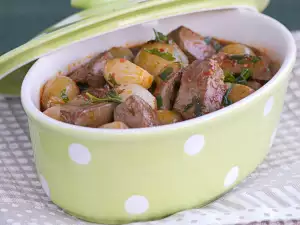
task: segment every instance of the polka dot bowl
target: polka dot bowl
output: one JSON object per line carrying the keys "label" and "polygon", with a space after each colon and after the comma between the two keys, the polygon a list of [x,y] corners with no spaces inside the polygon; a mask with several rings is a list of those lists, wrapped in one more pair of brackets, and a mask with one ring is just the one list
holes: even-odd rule
{"label": "polka dot bowl", "polygon": [[[43,188],[52,201],[73,215],[94,222],[114,224],[126,223],[134,221],[158,219],[182,210],[203,206],[228,191],[250,174],[264,158],[270,148],[280,116],[289,76],[295,57],[295,44],[288,30],[275,20],[251,10],[217,10],[208,12],[195,13],[167,18],[116,30],[66,47],[39,59],[27,74],[22,87],[22,103],[28,116],[31,137],[35,155],[35,160],[41,183]],[[202,34],[239,42],[266,49],[271,57],[281,62],[281,68],[274,78],[258,91],[239,102],[216,112],[194,119],[176,124],[144,129],[115,130],[93,129],[65,124],[47,117],[39,111],[40,89],[46,80],[58,73],[67,73],[71,66],[78,66],[89,56],[115,46],[144,42],[152,38],[152,28],[166,33],[181,25],[185,25]]]}

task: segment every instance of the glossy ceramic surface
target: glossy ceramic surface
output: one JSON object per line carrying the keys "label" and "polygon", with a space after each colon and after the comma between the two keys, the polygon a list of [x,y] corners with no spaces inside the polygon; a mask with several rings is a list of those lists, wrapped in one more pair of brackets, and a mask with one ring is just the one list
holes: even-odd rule
{"label": "glossy ceramic surface", "polygon": [[[126,223],[139,220],[151,220],[161,218],[181,210],[203,206],[229,190],[241,181],[257,167],[269,150],[280,116],[289,76],[295,59],[295,47],[293,39],[288,30],[275,20],[251,10],[243,9],[239,10],[223,10],[188,14],[150,22],[105,34],[73,45],[53,53],[38,60],[30,70],[22,85],[22,103],[29,118],[30,133],[34,149],[37,168],[44,190],[55,203],[74,215],[90,221],[109,224]],[[128,45],[144,42],[153,37],[152,27],[166,34],[180,25],[184,25],[201,34],[244,43],[260,48],[268,49],[267,53],[274,59],[282,63],[281,69],[271,81],[255,93],[239,102],[226,108],[199,118],[171,125],[152,128],[121,130],[107,130],[78,127],[60,122],[47,117],[39,111],[39,97],[40,89],[46,80],[58,73],[65,73],[77,67],[95,53],[103,51],[113,46]]]}

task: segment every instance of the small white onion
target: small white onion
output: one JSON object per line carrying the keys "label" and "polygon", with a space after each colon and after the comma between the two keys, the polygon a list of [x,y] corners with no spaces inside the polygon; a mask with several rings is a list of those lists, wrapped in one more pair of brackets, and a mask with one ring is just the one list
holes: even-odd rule
{"label": "small white onion", "polygon": [[127,100],[126,99],[132,95],[136,95],[140,97],[145,101],[154,109],[158,108],[157,107],[156,99],[148,90],[141,86],[137,84],[123,84],[125,85],[121,85],[118,87],[116,89],[123,101]]}

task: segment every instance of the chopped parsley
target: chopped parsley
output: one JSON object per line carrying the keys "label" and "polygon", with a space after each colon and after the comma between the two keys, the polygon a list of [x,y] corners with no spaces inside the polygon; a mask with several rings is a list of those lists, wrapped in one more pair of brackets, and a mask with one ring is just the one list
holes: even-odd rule
{"label": "chopped parsley", "polygon": [[147,90],[151,91],[149,92],[153,94],[154,93],[157,86],[157,83],[154,81],[153,80],[151,87]]}
{"label": "chopped parsley", "polygon": [[231,55],[229,58],[232,60],[236,60],[238,64],[240,64],[251,63],[251,62],[255,64],[256,63],[260,61],[262,59],[258,56],[254,56],[245,54],[246,55]]}
{"label": "chopped parsley", "polygon": [[159,95],[156,96],[157,104],[157,108],[160,109],[161,109],[161,108],[163,105],[163,101],[161,96]]}
{"label": "chopped parsley", "polygon": [[184,108],[183,112],[186,112],[194,106],[194,114],[197,118],[198,117],[203,115],[201,107],[200,99],[197,97],[193,97],[192,102],[186,105]]}
{"label": "chopped parsley", "polygon": [[224,82],[235,83],[236,81],[236,79],[233,73],[229,71],[225,71],[224,73],[225,75]]}
{"label": "chopped parsley", "polygon": [[242,60],[237,60],[237,63],[240,64],[246,64],[247,63],[246,59],[240,59]]}
{"label": "chopped parsley", "polygon": [[247,68],[248,69],[243,69],[240,75],[243,79],[248,80],[252,75],[252,71],[251,70]]}
{"label": "chopped parsley", "polygon": [[236,83],[241,84],[246,84],[248,80],[252,75],[252,71],[250,69],[246,68],[246,69],[244,68],[241,73],[240,76],[239,75],[236,79]]}
{"label": "chopped parsley", "polygon": [[252,71],[248,68],[243,68],[239,76],[237,77],[235,77],[233,73],[229,71],[224,71],[225,79],[224,77],[224,82],[235,83],[239,84],[243,84],[245,85],[252,75]]}
{"label": "chopped parsley", "polygon": [[214,41],[213,44],[213,46],[217,53],[218,51],[219,53],[219,51],[222,47],[222,46],[218,41]]}
{"label": "chopped parsley", "polygon": [[61,97],[66,104],[69,100],[68,96],[66,92],[66,88],[62,90],[60,94]]}
{"label": "chopped parsley", "polygon": [[165,69],[164,70],[159,76],[163,81],[167,81],[168,80],[168,76],[173,73],[173,68],[172,67],[168,67]]}
{"label": "chopped parsley", "polygon": [[253,62],[251,63],[256,63],[260,61],[261,59],[261,58],[257,56],[253,56],[251,61]]}
{"label": "chopped parsley", "polygon": [[223,99],[222,103],[224,106],[228,106],[232,104],[232,102],[228,97],[233,87],[233,85],[229,88],[228,88],[224,96],[223,95]]}
{"label": "chopped parsley", "polygon": [[202,116],[203,115],[202,113],[200,100],[199,98],[195,98],[193,99],[195,107],[194,109],[194,113],[196,117]]}
{"label": "chopped parsley", "polygon": [[110,102],[122,103],[122,99],[119,95],[115,90],[112,90],[108,91],[105,98],[98,98],[95,96],[87,92],[86,91],[86,96],[88,97],[90,102],[93,103]]}
{"label": "chopped parsley", "polygon": [[204,38],[204,42],[208,45],[210,45],[212,40],[212,39],[213,38],[208,36]]}
{"label": "chopped parsley", "polygon": [[108,82],[112,84],[114,86],[118,86],[118,84],[115,79],[115,75],[110,73],[108,77]]}
{"label": "chopped parsley", "polygon": [[210,45],[210,43],[217,52],[222,48],[222,45],[216,40],[209,36],[206,37],[202,40],[207,44],[205,45]]}
{"label": "chopped parsley", "polygon": [[229,59],[234,60],[243,60],[245,57],[245,55],[231,55],[230,54]]}
{"label": "chopped parsley", "polygon": [[162,33],[157,31],[154,29],[153,30],[155,34],[155,41],[159,42],[163,42],[164,43],[168,42],[168,37]]}
{"label": "chopped parsley", "polygon": [[155,48],[151,49],[145,49],[143,50],[151,54],[156,55],[166,60],[170,61],[174,61],[175,59],[175,58],[172,54],[168,52],[160,51],[159,49]]}
{"label": "chopped parsley", "polygon": [[187,112],[189,109],[193,107],[193,103],[188,103],[190,104],[187,104],[184,108],[183,112]]}

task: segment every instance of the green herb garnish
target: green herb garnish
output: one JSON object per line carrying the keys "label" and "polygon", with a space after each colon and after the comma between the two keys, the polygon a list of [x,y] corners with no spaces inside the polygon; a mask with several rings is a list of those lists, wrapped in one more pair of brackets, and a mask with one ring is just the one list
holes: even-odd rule
{"label": "green herb garnish", "polygon": [[241,84],[247,84],[248,79],[252,76],[252,71],[250,69],[246,68],[244,68],[241,73],[240,76],[239,75],[236,79],[236,83]]}
{"label": "green herb garnish", "polygon": [[195,106],[194,111],[195,116],[198,117],[203,115],[202,113],[200,99],[196,97],[193,99],[193,101]]}
{"label": "green herb garnish", "polygon": [[151,91],[149,92],[153,94],[154,93],[157,86],[157,83],[154,81],[153,80],[151,87],[147,90]]}
{"label": "green herb garnish", "polygon": [[118,86],[118,83],[116,82],[114,74],[112,74],[110,73],[108,77],[108,80],[106,80],[114,86]]}
{"label": "green herb garnish", "polygon": [[68,95],[66,93],[66,88],[62,90],[60,94],[61,97],[66,104],[69,100]]}
{"label": "green herb garnish", "polygon": [[193,103],[188,103],[190,104],[187,104],[184,108],[183,112],[187,112],[191,107],[192,109]]}
{"label": "green herb garnish", "polygon": [[237,60],[237,63],[240,64],[246,64],[247,63],[246,59],[240,59],[242,60]]}
{"label": "green herb garnish", "polygon": [[252,71],[250,69],[246,68],[247,69],[243,69],[240,75],[243,79],[248,80],[252,75]]}
{"label": "green herb garnish", "polygon": [[233,87],[233,85],[229,88],[228,88],[224,96],[223,95],[223,99],[222,103],[224,106],[228,106],[232,104],[232,102],[228,97]]}
{"label": "green herb garnish", "polygon": [[204,38],[204,42],[208,45],[210,45],[211,41],[212,41],[212,37],[208,37],[210,36]]}
{"label": "green herb garnish", "polygon": [[238,65],[239,64],[243,64],[247,63],[247,60],[249,60],[253,63],[256,63],[261,60],[261,58],[257,56],[247,55],[231,55],[229,58],[232,60],[237,60]]}
{"label": "green herb garnish", "polygon": [[168,76],[173,73],[173,68],[171,67],[167,67],[159,76],[163,81],[167,81],[168,80]]}
{"label": "green herb garnish", "polygon": [[211,37],[209,36],[206,37],[202,40],[207,44],[205,45],[209,45],[212,44],[213,48],[218,52],[222,47],[222,45],[217,41]]}
{"label": "green herb garnish", "polygon": [[192,102],[186,105],[184,108],[183,112],[186,112],[194,106],[194,113],[196,117],[202,116],[203,114],[201,109],[201,105],[200,100],[198,97],[193,97]]}
{"label": "green herb garnish", "polygon": [[162,33],[157,31],[154,29],[153,30],[155,34],[155,39],[157,42],[161,42],[166,43],[168,41],[168,37]]}
{"label": "green herb garnish", "polygon": [[99,98],[87,92],[86,91],[86,96],[88,97],[90,102],[93,103],[110,102],[122,103],[122,99],[118,94],[116,91],[112,90],[108,91],[105,98]]}
{"label": "green herb garnish", "polygon": [[239,64],[245,64],[246,62],[246,56],[248,55],[232,55],[228,57],[232,60],[237,60],[235,61]]}
{"label": "green herb garnish", "polygon": [[156,96],[157,104],[158,109],[162,109],[161,108],[163,105],[163,101],[161,96],[159,95]]}
{"label": "green herb garnish", "polygon": [[256,63],[260,61],[261,59],[261,58],[257,56],[253,56],[251,61],[254,63]]}
{"label": "green herb garnish", "polygon": [[229,59],[234,60],[241,60],[245,58],[245,55],[231,55],[230,54]]}
{"label": "green herb garnish", "polygon": [[159,49],[155,48],[151,49],[145,49],[143,50],[151,54],[156,55],[160,57],[169,61],[174,61],[175,59],[175,58],[172,54],[168,52],[160,51]]}
{"label": "green herb garnish", "polygon": [[213,42],[213,46],[217,53],[222,47],[222,46],[219,42],[215,41]]}
{"label": "green herb garnish", "polygon": [[225,75],[224,82],[235,83],[236,81],[236,79],[232,72],[228,71],[225,71],[224,74]]}

